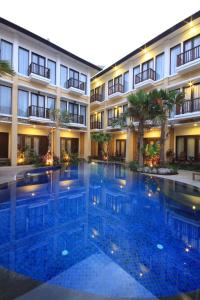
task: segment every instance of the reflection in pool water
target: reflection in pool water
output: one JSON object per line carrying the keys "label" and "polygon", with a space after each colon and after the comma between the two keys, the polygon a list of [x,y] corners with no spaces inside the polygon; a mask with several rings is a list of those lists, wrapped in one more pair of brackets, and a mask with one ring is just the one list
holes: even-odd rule
{"label": "reflection in pool water", "polygon": [[64,171],[59,170],[45,173],[40,176],[29,176],[20,182],[0,186],[0,266],[39,281],[100,295],[111,296],[141,297],[174,295],[184,292],[200,289],[200,194],[198,189],[183,184],[151,177],[147,177],[127,171],[120,165],[109,165],[99,164],[91,165],[83,164]]}

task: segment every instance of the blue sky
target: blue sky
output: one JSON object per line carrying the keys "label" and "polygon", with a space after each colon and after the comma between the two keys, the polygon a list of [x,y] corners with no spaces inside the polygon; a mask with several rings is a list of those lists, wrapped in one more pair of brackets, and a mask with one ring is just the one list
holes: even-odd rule
{"label": "blue sky", "polygon": [[108,65],[140,46],[160,33],[200,9],[200,4],[199,0],[164,0],[142,0],[138,1],[134,0],[125,0],[121,1],[115,0],[55,0],[57,1],[37,0],[32,1],[24,0],[7,0],[1,2],[1,16],[45,38],[49,38],[53,42],[70,51],[98,65]]}

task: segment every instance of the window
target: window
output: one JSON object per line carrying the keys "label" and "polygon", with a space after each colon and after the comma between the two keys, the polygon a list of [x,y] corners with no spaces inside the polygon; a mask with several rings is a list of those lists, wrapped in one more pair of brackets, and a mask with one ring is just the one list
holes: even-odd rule
{"label": "window", "polygon": [[79,72],[72,69],[70,69],[69,72],[69,79],[79,80]]}
{"label": "window", "polygon": [[19,55],[18,70],[19,73],[24,75],[28,75],[29,61],[29,51],[20,47],[19,48],[19,53],[18,53]]}
{"label": "window", "polygon": [[127,92],[129,89],[129,72],[125,72],[127,73],[124,73],[124,92]]}
{"label": "window", "polygon": [[126,113],[128,109],[128,104],[124,104],[126,105],[123,105],[123,113]]}
{"label": "window", "polygon": [[41,66],[44,66],[45,68],[45,58],[44,57],[34,53],[32,53],[32,62]]}
{"label": "window", "polygon": [[40,95],[32,93],[31,96],[31,105],[43,108],[45,107],[45,97],[42,95]]}
{"label": "window", "polygon": [[158,80],[164,78],[164,53],[157,55],[156,58],[156,80]]}
{"label": "window", "polygon": [[63,112],[67,111],[67,101],[62,101],[61,99],[61,112]]}
{"label": "window", "polygon": [[18,93],[18,116],[25,117],[29,116],[28,115],[29,98],[29,93],[27,91],[19,90]]}
{"label": "window", "polygon": [[54,110],[55,108],[55,98],[49,97],[47,99],[47,108],[51,110]]}
{"label": "window", "polygon": [[68,68],[62,65],[60,65],[60,86],[64,88],[67,88],[68,72]]}
{"label": "window", "polygon": [[12,100],[11,89],[12,88],[5,86],[1,85],[0,88],[0,113],[3,114],[9,114],[10,116],[11,112],[12,104],[11,98]]}
{"label": "window", "polygon": [[195,37],[192,37],[194,38],[188,40],[184,42],[184,52],[198,46],[200,46],[200,35],[199,35]]}
{"label": "window", "polygon": [[122,75],[119,76],[115,78],[114,79],[114,85],[122,84]]}
{"label": "window", "polygon": [[108,95],[112,94],[113,92],[113,79],[112,79],[108,81]]}
{"label": "window", "polygon": [[134,89],[135,81],[135,76],[140,73],[140,66],[135,66],[137,67],[133,68],[133,87]]}
{"label": "window", "polygon": [[170,73],[171,75],[176,74],[177,59],[177,55],[181,53],[181,46],[180,44],[170,49]]}
{"label": "window", "polygon": [[83,116],[83,124],[87,125],[86,124],[86,106],[80,105],[80,115]]}
{"label": "window", "polygon": [[13,47],[11,43],[4,40],[1,40],[1,60],[2,60],[6,61],[10,63],[11,66],[12,64],[12,47]]}
{"label": "window", "polygon": [[149,69],[153,69],[154,65],[153,59],[152,59],[148,61],[143,63],[142,66],[142,72],[144,72],[148,70]]}
{"label": "window", "polygon": [[56,62],[52,61],[53,60],[48,60],[48,67],[50,70],[50,76],[51,84],[56,85]]}
{"label": "window", "polygon": [[87,94],[87,76],[85,74],[81,74],[80,79],[82,83],[83,81],[84,87],[85,94]]}
{"label": "window", "polygon": [[74,115],[78,115],[78,104],[70,103],[69,104],[69,113]]}

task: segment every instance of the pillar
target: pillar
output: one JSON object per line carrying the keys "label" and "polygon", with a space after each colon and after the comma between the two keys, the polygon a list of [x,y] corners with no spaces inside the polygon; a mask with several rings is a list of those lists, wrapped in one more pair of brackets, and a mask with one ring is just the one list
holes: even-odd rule
{"label": "pillar", "polygon": [[18,124],[17,120],[18,104],[18,82],[17,78],[13,77],[14,80],[12,88],[12,116],[11,135],[11,140],[10,138],[11,144],[11,164],[12,166],[16,166],[17,164],[17,140]]}
{"label": "pillar", "polygon": [[127,133],[126,146],[126,161],[127,163],[133,160],[133,131],[132,133],[131,129],[128,129]]}

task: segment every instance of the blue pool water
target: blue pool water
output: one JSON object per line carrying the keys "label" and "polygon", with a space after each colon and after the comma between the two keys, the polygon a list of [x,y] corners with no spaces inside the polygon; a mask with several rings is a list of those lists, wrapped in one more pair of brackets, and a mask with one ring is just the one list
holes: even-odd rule
{"label": "blue pool water", "polygon": [[168,296],[198,290],[200,286],[200,191],[193,187],[171,181],[145,176],[130,172],[119,165],[90,164],[82,164],[65,170],[48,171],[38,174],[28,175],[24,180],[0,186],[0,267],[39,281],[97,295],[121,297],[155,297]]}

